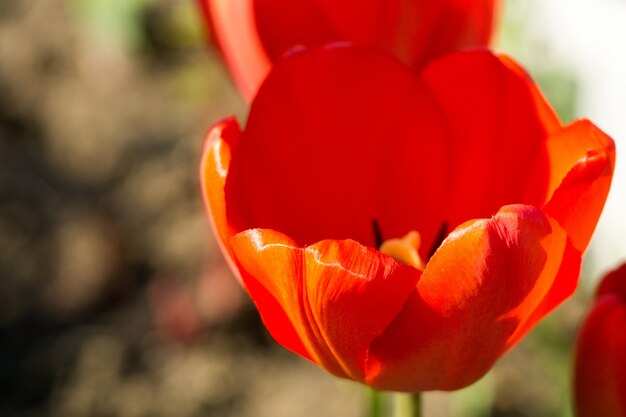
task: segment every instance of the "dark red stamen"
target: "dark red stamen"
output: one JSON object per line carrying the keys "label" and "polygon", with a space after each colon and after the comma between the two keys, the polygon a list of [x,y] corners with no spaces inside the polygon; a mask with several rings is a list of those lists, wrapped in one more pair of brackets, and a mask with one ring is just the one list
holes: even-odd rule
{"label": "dark red stamen", "polygon": [[430,259],[431,258],[447,236],[447,232],[448,226],[447,222],[443,222],[443,223],[435,240],[434,240],[430,250],[428,253],[428,259]]}
{"label": "dark red stamen", "polygon": [[377,248],[381,248],[380,247],[384,241],[383,238],[379,223],[376,219],[372,219],[372,226],[375,244]]}

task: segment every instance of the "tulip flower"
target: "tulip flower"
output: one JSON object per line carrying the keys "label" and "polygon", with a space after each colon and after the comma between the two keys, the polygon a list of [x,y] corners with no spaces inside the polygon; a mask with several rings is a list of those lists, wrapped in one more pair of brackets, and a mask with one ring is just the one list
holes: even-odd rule
{"label": "tulip flower", "polygon": [[336,45],[295,52],[276,63],[253,102],[244,131],[233,117],[217,123],[207,134],[200,175],[207,209],[222,249],[253,299],[271,335],[286,348],[314,362],[332,374],[364,383],[378,389],[410,392],[459,389],[477,380],[542,317],[570,295],[577,285],[581,258],[600,214],[613,176],[614,142],[586,119],[564,127],[526,73],[509,58],[484,51],[458,52],[432,62],[418,75],[389,55],[367,47]]}
{"label": "tulip flower", "polygon": [[626,417],[626,263],[619,268],[606,276],[598,289],[595,304],[585,321],[578,336],[576,350],[575,377],[575,407],[577,417]]}
{"label": "tulip flower", "polygon": [[310,47],[338,41],[349,41],[380,48],[392,54],[417,71],[432,58],[461,48],[485,46],[490,42],[494,13],[499,0],[314,0],[199,0],[207,21],[234,77],[246,100],[250,101],[275,60],[295,46]]}

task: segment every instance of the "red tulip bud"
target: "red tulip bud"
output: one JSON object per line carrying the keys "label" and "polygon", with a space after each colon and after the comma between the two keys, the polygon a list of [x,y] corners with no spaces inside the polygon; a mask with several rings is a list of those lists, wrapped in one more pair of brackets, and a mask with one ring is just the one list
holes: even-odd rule
{"label": "red tulip bud", "polygon": [[579,332],[576,349],[575,378],[574,384],[576,416],[581,417],[626,417],[626,263],[618,269],[608,274],[602,282],[598,290],[595,303]]}

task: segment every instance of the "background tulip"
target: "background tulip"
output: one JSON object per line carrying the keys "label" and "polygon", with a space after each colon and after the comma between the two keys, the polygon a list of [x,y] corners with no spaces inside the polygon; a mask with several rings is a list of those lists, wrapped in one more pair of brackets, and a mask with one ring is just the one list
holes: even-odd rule
{"label": "background tulip", "polygon": [[575,408],[577,417],[603,416],[610,417],[622,417],[626,415],[626,263],[606,276],[598,289],[595,304],[585,321],[578,336],[577,343],[575,371]]}
{"label": "background tulip", "polygon": [[349,41],[378,47],[389,52],[417,71],[429,60],[442,54],[466,47],[484,46],[488,44],[492,33],[494,11],[498,0],[366,0],[319,1],[307,0],[200,0],[208,22],[215,32],[214,36],[240,89],[247,100],[251,100],[272,63],[284,53],[295,46],[314,46],[337,41]]}
{"label": "background tulip", "polygon": [[[276,64],[255,98],[244,132],[233,118],[218,123],[208,134],[201,171],[205,201],[221,245],[254,300],[270,333],[279,343],[338,376],[353,379],[383,390],[412,391],[461,388],[477,380],[543,316],[573,292],[578,278],[581,254],[585,250],[609,189],[614,163],[614,142],[586,120],[563,127],[526,73],[508,58],[485,52],[456,53],[432,62],[418,75],[385,54],[365,47],[322,47],[293,54]],[[375,221],[385,239],[400,238],[412,230],[420,232],[419,258],[428,261],[422,271],[378,251],[371,225]]]}

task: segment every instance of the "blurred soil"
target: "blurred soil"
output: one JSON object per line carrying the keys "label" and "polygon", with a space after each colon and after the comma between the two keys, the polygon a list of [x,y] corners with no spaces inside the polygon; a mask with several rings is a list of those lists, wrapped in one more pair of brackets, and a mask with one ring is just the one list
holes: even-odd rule
{"label": "blurred soil", "polygon": [[[0,3],[0,383],[0,416],[254,416],[271,406],[272,415],[294,415],[292,409],[281,410],[280,397],[285,394],[302,407],[316,407],[333,416],[334,383],[317,383],[317,391],[291,385],[293,379],[316,382],[328,377],[272,344],[255,312],[222,260],[208,229],[196,176],[204,131],[216,120],[244,108],[218,61],[204,43],[204,36],[192,3],[176,1],[140,2],[133,17],[140,36],[134,39],[108,39],[93,31],[79,7],[69,2],[46,0],[19,0]],[[317,398],[330,398],[320,406]]]}
{"label": "blurred soil", "polygon": [[[245,108],[214,52],[208,48],[192,1],[2,0],[0,10],[0,416],[113,416],[117,417],[170,416],[363,416],[363,390],[353,383],[338,381],[275,345],[264,330],[256,312],[228,270],[213,240],[204,214],[197,175],[203,135],[209,125],[230,114],[245,114]],[[526,383],[529,379],[546,381],[545,367],[533,356],[537,351],[531,341],[509,356],[487,384],[488,393],[474,415],[502,416],[549,415],[566,399],[558,397],[565,388]],[[118,8],[133,30],[113,28],[93,19],[103,16],[91,3]],[[571,340],[576,314],[556,331],[556,344]],[[448,397],[437,394],[426,402],[443,416],[450,407]],[[554,335],[550,324],[542,334]],[[530,364],[520,374],[519,363]],[[542,361],[555,362],[549,354]]]}

